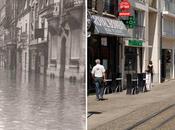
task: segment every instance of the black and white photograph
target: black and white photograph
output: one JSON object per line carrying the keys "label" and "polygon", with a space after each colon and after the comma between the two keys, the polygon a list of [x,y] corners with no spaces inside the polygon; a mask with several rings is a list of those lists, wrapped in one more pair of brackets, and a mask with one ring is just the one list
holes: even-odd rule
{"label": "black and white photograph", "polygon": [[86,47],[85,8],[85,0],[1,0],[0,3],[0,130],[86,130],[86,97],[85,80],[86,75],[85,58]]}

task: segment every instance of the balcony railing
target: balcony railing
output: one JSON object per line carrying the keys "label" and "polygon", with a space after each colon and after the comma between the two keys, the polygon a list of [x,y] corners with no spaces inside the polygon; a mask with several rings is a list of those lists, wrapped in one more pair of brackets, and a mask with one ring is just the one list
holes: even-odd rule
{"label": "balcony railing", "polygon": [[4,37],[4,41],[7,45],[8,42],[11,42],[11,37],[10,32],[8,35],[7,33]]}
{"label": "balcony railing", "polygon": [[164,11],[167,11],[175,14],[175,3],[167,1],[168,0],[165,0],[164,3],[165,7],[164,5]]}
{"label": "balcony railing", "polygon": [[141,40],[145,40],[145,27],[143,26],[136,26],[135,28],[131,29],[128,30],[132,37],[133,38]]}
{"label": "balcony railing", "polygon": [[157,7],[157,1],[155,0],[149,0],[149,6],[156,9]]}
{"label": "balcony railing", "polygon": [[175,38],[175,30],[174,32],[172,31],[164,31],[164,29],[162,33],[163,35],[163,36],[171,38]]}
{"label": "balcony railing", "polygon": [[147,0],[128,0],[132,3],[138,3],[145,4],[146,2],[145,1]]}
{"label": "balcony railing", "polygon": [[137,2],[145,4],[145,0],[136,0]]}
{"label": "balcony railing", "polygon": [[84,0],[67,0],[69,1],[64,1],[64,9],[67,9],[65,10],[70,9],[78,6],[82,6],[84,2]]}

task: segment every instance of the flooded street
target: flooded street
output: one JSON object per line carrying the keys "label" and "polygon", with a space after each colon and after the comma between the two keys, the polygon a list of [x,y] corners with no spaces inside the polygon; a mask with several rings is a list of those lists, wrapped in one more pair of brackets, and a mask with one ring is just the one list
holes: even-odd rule
{"label": "flooded street", "polygon": [[42,75],[37,75],[33,74],[29,75],[26,73],[17,73],[5,70],[0,69],[0,130],[85,130],[85,84],[78,82],[71,82],[67,80],[55,78],[56,79],[50,79],[50,77],[46,77]]}

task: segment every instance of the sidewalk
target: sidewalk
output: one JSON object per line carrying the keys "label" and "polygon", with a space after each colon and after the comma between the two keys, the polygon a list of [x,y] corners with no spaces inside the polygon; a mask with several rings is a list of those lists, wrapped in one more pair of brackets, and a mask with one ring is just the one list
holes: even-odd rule
{"label": "sidewalk", "polygon": [[88,122],[88,130],[94,130],[99,127],[105,125],[106,125],[112,121],[125,115],[135,110],[148,104],[149,104],[165,100],[174,96],[175,96],[175,88],[174,83],[175,85],[175,80],[171,80],[169,81],[161,84],[155,85],[152,89],[152,91],[144,93],[140,93],[136,95],[126,95],[126,91],[124,91],[120,93],[116,93],[105,95],[104,94],[104,98],[107,100],[101,101],[96,101],[96,99],[95,95],[91,96],[88,96],[88,108],[89,116],[87,120]]}

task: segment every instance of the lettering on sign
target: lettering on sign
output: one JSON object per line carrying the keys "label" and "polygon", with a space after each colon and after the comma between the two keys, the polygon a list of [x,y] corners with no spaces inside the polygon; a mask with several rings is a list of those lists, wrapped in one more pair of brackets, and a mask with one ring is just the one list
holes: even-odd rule
{"label": "lettering on sign", "polygon": [[123,23],[119,21],[107,18],[96,16],[92,16],[93,20],[94,18],[94,22],[96,25],[103,26],[109,28],[117,29],[122,30],[126,30],[126,28],[123,28],[126,26],[122,26]]}

